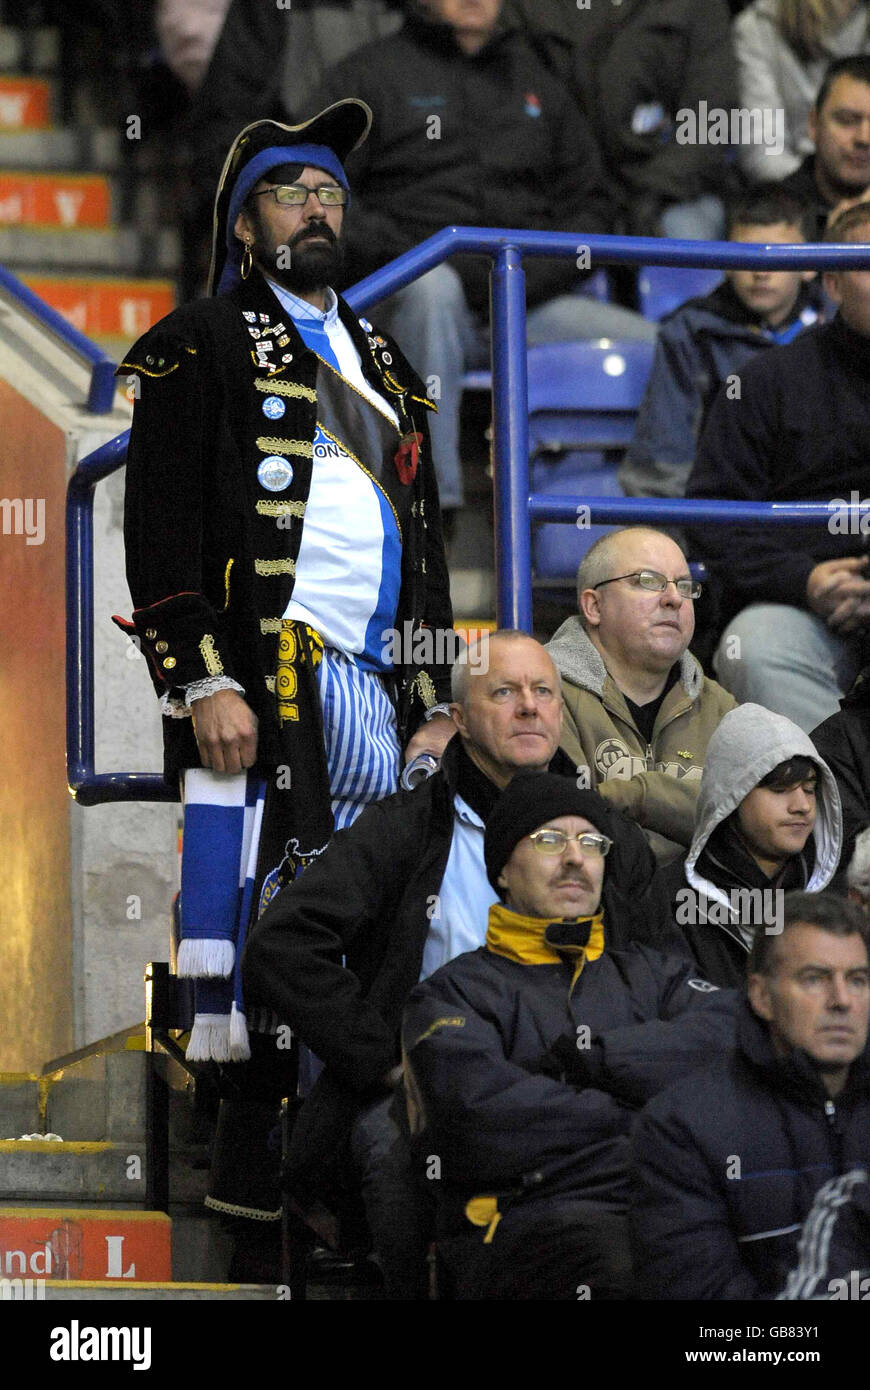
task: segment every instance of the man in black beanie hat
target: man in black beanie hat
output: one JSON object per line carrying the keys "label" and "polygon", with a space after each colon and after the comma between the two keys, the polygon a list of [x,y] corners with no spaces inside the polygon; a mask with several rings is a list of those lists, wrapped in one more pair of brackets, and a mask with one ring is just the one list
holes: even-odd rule
{"label": "man in black beanie hat", "polygon": [[619,1299],[631,1290],[625,1216],[628,1193],[627,1140],[634,1112],[666,1084],[713,1059],[731,1038],[736,995],[701,980],[690,962],[620,938],[620,922],[609,917],[607,871],[619,857],[624,822],[596,793],[577,789],[571,780],[547,773],[513,779],[486,823],[485,856],[488,878],[503,900],[491,908],[486,944],[458,957],[416,987],[409,999],[403,1030],[409,1116],[415,1145],[437,1192],[440,1252],[458,1298],[470,1299]]}

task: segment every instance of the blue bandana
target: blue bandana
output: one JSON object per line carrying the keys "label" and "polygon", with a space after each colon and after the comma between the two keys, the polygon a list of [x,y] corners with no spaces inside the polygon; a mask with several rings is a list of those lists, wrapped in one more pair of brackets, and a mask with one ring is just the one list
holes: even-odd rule
{"label": "blue bandana", "polygon": [[327,146],[301,143],[297,145],[274,146],[261,151],[249,161],[238,176],[231,195],[226,222],[226,239],[227,255],[216,293],[221,294],[231,290],[241,281],[240,268],[243,247],[234,234],[235,222],[248,195],[258,181],[278,164],[295,163],[323,169],[332,175],[349,194],[349,187],[344,168],[334,151]]}

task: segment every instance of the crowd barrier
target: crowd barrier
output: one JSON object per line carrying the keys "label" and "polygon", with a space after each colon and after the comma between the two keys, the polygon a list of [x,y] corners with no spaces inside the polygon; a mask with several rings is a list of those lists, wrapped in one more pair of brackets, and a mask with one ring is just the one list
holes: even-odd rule
{"label": "crowd barrier", "polygon": [[[524,256],[572,257],[581,269],[611,264],[777,270],[870,269],[870,244],[772,245],[541,232],[449,226],[353,287],[345,296],[355,312],[362,312],[457,253],[477,253],[492,258],[491,301],[494,495],[498,625],[532,631],[530,527],[533,522],[576,522],[579,507],[588,508],[592,523],[671,525],[688,524],[792,525],[830,521],[830,508],[824,501],[786,503],[597,497],[546,497],[530,493],[525,328],[526,321]],[[98,482],[124,464],[129,433],[125,431],[81,461],[70,479],[67,506],[67,751],[69,788],[78,802],[87,805],[113,801],[161,801],[177,799],[159,774],[140,772],[97,773],[94,763],[93,577],[93,491]],[[840,511],[859,513],[858,503]]]}

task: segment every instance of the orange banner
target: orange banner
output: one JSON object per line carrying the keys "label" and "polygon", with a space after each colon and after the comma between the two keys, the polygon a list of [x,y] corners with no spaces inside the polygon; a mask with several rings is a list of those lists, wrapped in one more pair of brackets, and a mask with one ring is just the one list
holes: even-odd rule
{"label": "orange banner", "polygon": [[111,1280],[122,1282],[163,1282],[171,1279],[171,1220],[163,1213],[131,1211],[97,1211],[6,1207],[0,1210],[0,1279]]}
{"label": "orange banner", "polygon": [[39,129],[49,128],[52,124],[51,115],[51,92],[50,83],[43,79],[27,77],[14,77],[2,75],[0,79],[0,131]]}
{"label": "orange banner", "polygon": [[104,177],[95,175],[36,174],[0,171],[0,225],[30,225],[54,228],[103,228],[110,226],[110,198],[108,182]]}
{"label": "orange banner", "polygon": [[161,281],[35,276],[23,275],[23,281],[83,333],[96,338],[120,338],[132,342],[175,307],[175,295],[171,282]]}

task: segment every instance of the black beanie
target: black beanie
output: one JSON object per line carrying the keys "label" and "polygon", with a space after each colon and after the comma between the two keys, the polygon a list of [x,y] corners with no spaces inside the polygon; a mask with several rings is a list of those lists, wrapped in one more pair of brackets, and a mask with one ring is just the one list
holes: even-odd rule
{"label": "black beanie", "polygon": [[496,803],[486,823],[484,854],[487,876],[493,888],[499,895],[498,878],[515,847],[523,837],[554,818],[571,815],[585,818],[602,834],[614,840],[616,831],[611,810],[605,801],[595,792],[578,788],[572,778],[550,773],[523,773],[513,778]]}

